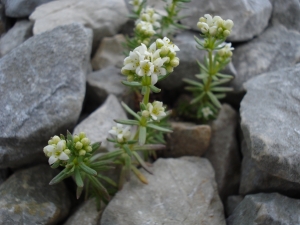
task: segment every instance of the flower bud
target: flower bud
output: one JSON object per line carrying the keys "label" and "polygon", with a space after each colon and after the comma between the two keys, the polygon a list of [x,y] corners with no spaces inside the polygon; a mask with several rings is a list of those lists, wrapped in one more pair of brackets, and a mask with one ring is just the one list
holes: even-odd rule
{"label": "flower bud", "polygon": [[50,145],[54,144],[52,139],[48,141],[48,145]]}
{"label": "flower bud", "polygon": [[80,150],[79,153],[80,156],[84,156],[86,153],[86,151],[84,150]]}
{"label": "flower bud", "polygon": [[73,140],[75,143],[79,141],[80,139],[78,135],[74,135],[73,138]]}
{"label": "flower bud", "polygon": [[134,76],[133,75],[129,75],[128,77],[127,75],[127,81],[132,82],[134,80]]}
{"label": "flower bud", "polygon": [[126,76],[130,74],[130,71],[123,68],[122,67],[121,72],[122,74]]}
{"label": "flower bud", "polygon": [[142,112],[142,116],[147,118],[147,116],[148,118],[150,114],[149,113],[147,110],[143,110]]}
{"label": "flower bud", "polygon": [[55,135],[52,139],[53,144],[57,144],[61,139],[57,136]]}
{"label": "flower bud", "polygon": [[84,150],[88,151],[86,152],[91,152],[92,151],[92,147],[91,146],[87,146],[83,148],[85,149]]}
{"label": "flower bud", "polygon": [[75,148],[78,150],[82,149],[83,145],[81,142],[77,142],[75,145]]}
{"label": "flower bud", "polygon": [[70,155],[71,151],[69,149],[65,149],[64,152],[65,153],[68,155]]}
{"label": "flower bud", "polygon": [[173,71],[173,67],[171,66],[167,66],[166,69],[168,73],[174,72]]}
{"label": "flower bud", "polygon": [[197,25],[198,29],[199,28],[203,34],[207,33],[209,29],[209,28],[208,24],[207,24],[203,22],[198,22]]}
{"label": "flower bud", "polygon": [[230,31],[228,30],[227,30],[223,31],[224,38],[225,37],[226,37],[230,35]]}
{"label": "flower bud", "polygon": [[215,26],[213,26],[209,28],[209,33],[213,36],[215,36],[217,33],[217,27]]}
{"label": "flower bud", "polygon": [[206,22],[206,19],[204,17],[200,17],[199,20],[199,22]]}
{"label": "flower bud", "polygon": [[162,39],[157,39],[156,41],[156,45],[157,49],[160,49],[163,45],[164,47],[164,43]]}
{"label": "flower bud", "polygon": [[86,137],[86,134],[84,132],[80,132],[79,136],[80,140]]}
{"label": "flower bud", "polygon": [[169,50],[169,48],[165,46],[164,45],[161,49],[160,54],[162,56],[164,56],[168,54]]}
{"label": "flower bud", "polygon": [[90,140],[87,138],[83,138],[81,141],[81,142],[83,145],[84,146],[88,146],[90,144]]}
{"label": "flower bud", "polygon": [[229,19],[224,22],[224,27],[228,30],[230,31],[232,28],[234,24],[232,20]]}
{"label": "flower bud", "polygon": [[171,60],[170,64],[172,65],[170,66],[177,67],[179,64],[179,59],[180,58],[176,57],[175,58]]}

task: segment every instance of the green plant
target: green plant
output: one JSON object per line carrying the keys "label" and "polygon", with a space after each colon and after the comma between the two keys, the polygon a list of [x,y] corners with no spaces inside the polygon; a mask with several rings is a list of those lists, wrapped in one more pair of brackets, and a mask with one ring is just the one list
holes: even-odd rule
{"label": "green plant", "polygon": [[212,17],[211,15],[207,14],[200,18],[197,24],[202,33],[200,36],[204,39],[201,40],[195,36],[195,40],[198,45],[198,49],[207,51],[207,55],[204,59],[204,64],[198,62],[200,69],[200,74],[195,75],[196,78],[200,80],[200,82],[189,79],[182,79],[191,86],[186,87],[185,89],[192,92],[194,96],[190,104],[199,104],[196,114],[196,118],[206,121],[215,118],[221,105],[220,100],[226,96],[225,92],[232,91],[233,88],[221,86],[230,81],[233,77],[230,75],[219,73],[231,60],[233,47],[231,47],[231,43],[224,43],[225,39],[230,35],[233,24],[232,20],[223,20],[221,17],[217,16]]}

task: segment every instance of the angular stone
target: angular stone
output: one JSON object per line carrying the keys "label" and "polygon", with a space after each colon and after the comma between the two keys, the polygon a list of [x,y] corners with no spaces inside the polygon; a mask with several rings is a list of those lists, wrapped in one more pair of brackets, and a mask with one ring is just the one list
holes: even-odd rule
{"label": "angular stone", "polygon": [[1,57],[10,52],[10,51],[18,46],[28,39],[28,38],[32,36],[32,31],[33,23],[29,21],[25,20],[21,20],[17,22],[16,23],[13,28],[10,29],[0,40],[0,57]]}
{"label": "angular stone", "polygon": [[56,134],[65,133],[67,129],[72,129],[76,122],[80,113],[85,92],[86,68],[88,63],[91,47],[91,40],[92,36],[91,31],[79,25],[74,24],[58,28],[54,30],[31,38],[11,52],[4,56],[0,61],[0,104],[5,107],[0,107],[0,168],[11,167],[17,167],[34,161],[40,156],[44,157],[41,149],[46,145],[50,137]]}
{"label": "angular stone", "polygon": [[2,2],[5,6],[5,14],[10,17],[17,18],[21,18],[29,16],[35,9],[38,6],[48,2],[53,1],[54,0],[2,0]]}
{"label": "angular stone", "polygon": [[32,13],[29,19],[35,21],[33,32],[36,35],[59,26],[74,23],[80,23],[94,30],[94,44],[99,44],[100,39],[107,36],[111,36],[115,35],[123,24],[125,24],[128,19],[128,11],[123,0],[62,0],[58,1],[54,1],[39,7]]}
{"label": "angular stone", "polygon": [[227,216],[229,216],[233,213],[235,208],[239,205],[244,198],[243,196],[239,195],[232,195],[234,196],[229,196],[226,201],[226,208],[225,206]]}
{"label": "angular stone", "polygon": [[39,165],[28,169],[22,170],[16,172],[0,186],[0,224],[10,225],[21,224],[56,224],[62,220],[68,215],[71,204],[70,197],[67,189],[63,182],[50,186],[49,183],[53,177],[57,175],[60,171],[51,169],[48,165]]}
{"label": "angular stone", "polygon": [[234,24],[231,35],[229,37],[229,41],[245,41],[249,40],[258,35],[267,27],[272,11],[272,6],[269,0],[247,0],[243,1],[237,0],[230,0],[226,1],[220,0],[211,0],[208,4],[206,0],[193,0],[189,3],[183,5],[187,7],[181,11],[180,15],[189,17],[182,20],[182,24],[186,25],[190,27],[195,30],[200,30],[196,27],[200,17],[204,16],[206,14],[216,15],[221,16],[224,20],[229,19],[233,20]]}
{"label": "angular stone", "polygon": [[245,82],[256,76],[265,72],[274,71],[286,67],[292,66],[300,62],[300,33],[292,30],[287,30],[283,25],[279,25],[270,27],[262,34],[257,38],[250,42],[237,47],[234,51],[233,56],[233,63],[237,71],[237,75],[232,82],[235,91],[239,92],[244,91],[243,84]]}
{"label": "angular stone", "polygon": [[124,50],[122,44],[126,42],[124,35],[120,34],[118,34],[113,37],[109,37],[103,38],[92,60],[92,64],[93,70],[98,70],[103,69],[110,66],[116,66],[120,68],[123,66],[124,56],[123,52]]}
{"label": "angular stone", "polygon": [[234,211],[232,215],[228,218],[227,223],[229,225],[260,225],[274,224],[279,225],[300,224],[299,210],[300,212],[300,200],[296,199],[289,198],[276,193],[267,194],[263,193],[252,195],[246,196],[242,202],[238,206]]}
{"label": "angular stone", "polygon": [[299,0],[291,0],[287,1],[283,0],[271,0],[273,7],[272,17],[271,21],[273,25],[280,24],[284,25],[285,27],[289,29],[293,29],[299,32],[300,28],[300,4]]}
{"label": "angular stone", "polygon": [[212,137],[209,148],[206,153],[205,156],[211,163],[215,171],[215,175],[219,193],[221,199],[225,202],[228,196],[231,195],[238,194],[239,183],[240,179],[240,173],[241,159],[238,148],[236,129],[238,120],[236,111],[226,104],[225,103],[222,107],[216,120],[212,122],[211,126],[212,130]]}
{"label": "angular stone", "polygon": [[300,163],[300,151],[299,153],[300,144],[299,140],[300,134],[300,116],[299,118],[300,107],[299,103],[300,99],[300,63],[294,67],[287,68],[263,74],[250,80],[244,85],[247,92],[241,103],[241,126],[245,140],[249,149],[252,158],[260,169],[276,177],[293,182],[300,183]]}
{"label": "angular stone", "polygon": [[122,101],[128,104],[132,103],[134,99],[133,98],[133,91],[129,88],[121,83],[122,80],[125,80],[124,76],[121,75],[120,69],[113,66],[106,67],[107,68],[91,73],[87,76],[87,96],[89,102],[102,102],[106,99],[109,94],[112,94],[116,96],[120,102]]}
{"label": "angular stone", "polygon": [[[177,35],[173,42],[179,47],[180,51],[177,52],[177,56],[180,60],[180,64],[174,70],[169,77],[159,83],[163,89],[170,90],[181,88],[187,84],[182,81],[183,78],[193,79],[196,80],[195,75],[200,73],[200,70],[196,60],[203,62],[204,58],[207,54],[207,51],[197,49],[196,44],[194,37],[195,35],[199,37],[197,33],[189,31],[185,31]],[[235,70],[231,62],[225,69],[227,74],[235,74]]]}
{"label": "angular stone", "polygon": [[176,122],[172,122],[171,125],[173,132],[167,135],[167,149],[162,152],[165,157],[170,157],[193,156],[202,156],[206,151],[208,149],[211,137],[211,130],[210,126],[206,125],[197,125],[192,123]]}
{"label": "angular stone", "polygon": [[113,143],[108,142],[106,139],[109,135],[109,130],[111,130],[116,124],[113,119],[128,119],[122,107],[115,95],[109,95],[104,103],[95,111],[91,114],[84,120],[79,123],[75,128],[73,133],[78,134],[81,132],[85,132],[87,137],[91,140],[92,143],[97,142],[101,142],[101,148],[107,150],[113,150]]}
{"label": "angular stone", "polygon": [[292,197],[298,197],[300,194],[300,184],[295,182],[291,182],[281,178],[272,175],[265,171],[259,169],[255,162],[251,157],[251,153],[248,149],[245,141],[243,139],[242,144],[242,150],[243,156],[241,172],[241,178],[239,190],[239,194],[243,195],[264,192],[276,192]]}
{"label": "angular stone", "polygon": [[77,209],[75,213],[72,214],[64,224],[65,225],[98,225],[98,222],[100,218],[102,211],[97,211],[96,203],[94,199],[90,199],[85,202]]}
{"label": "angular stone", "polygon": [[101,225],[139,225],[144,224],[155,225],[191,225],[200,224],[221,225],[225,224],[222,204],[217,193],[217,189],[214,177],[214,172],[207,159],[195,157],[185,157],[178,159],[159,159],[153,164],[154,176],[142,171],[149,181],[149,185],[144,185],[133,176],[131,180],[125,184],[123,188],[111,201],[103,212],[101,220]]}

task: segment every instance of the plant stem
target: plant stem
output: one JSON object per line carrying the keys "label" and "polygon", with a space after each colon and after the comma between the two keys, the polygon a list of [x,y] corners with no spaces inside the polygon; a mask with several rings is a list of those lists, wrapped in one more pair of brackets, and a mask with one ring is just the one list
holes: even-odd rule
{"label": "plant stem", "polygon": [[150,91],[150,87],[148,86],[146,86],[146,92],[143,99],[143,103],[146,105],[147,105],[149,101]]}

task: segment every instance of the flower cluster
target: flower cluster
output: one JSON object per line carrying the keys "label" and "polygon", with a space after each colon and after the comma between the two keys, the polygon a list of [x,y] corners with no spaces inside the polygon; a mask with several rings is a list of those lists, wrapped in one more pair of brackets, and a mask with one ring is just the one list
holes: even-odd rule
{"label": "flower cluster", "polygon": [[157,28],[161,27],[160,21],[161,17],[159,14],[157,14],[153,8],[147,7],[147,8],[142,10],[140,16],[139,21],[138,19],[136,23],[139,23],[141,21],[147,22],[151,24],[153,27]]}
{"label": "flower cluster", "polygon": [[226,43],[222,49],[218,50],[218,56],[228,58],[232,56],[232,52],[234,49],[235,48],[231,47],[231,43]]}
{"label": "flower cluster", "polygon": [[112,127],[112,129],[108,132],[111,134],[116,137],[117,137],[117,141],[120,143],[122,143],[128,141],[131,135],[130,128],[129,126],[124,126],[121,124],[117,123],[117,126]]}
{"label": "flower cluster", "polygon": [[141,0],[131,0],[130,2],[129,0],[129,5],[130,3],[133,7],[133,10],[136,11],[138,11],[140,6],[141,6],[141,5],[143,1]]}
{"label": "flower cluster", "polygon": [[159,76],[164,76],[168,73],[172,72],[174,67],[178,66],[180,58],[176,57],[176,52],[180,49],[167,38],[166,37],[163,39],[157,39],[148,49],[145,44],[142,44],[129,53],[129,56],[124,59],[124,65],[121,72],[128,77],[127,78],[128,81],[141,81],[141,77],[148,77],[152,78],[148,81],[148,79],[144,79],[143,86],[147,86],[156,84]]}
{"label": "flower cluster", "polygon": [[65,161],[69,159],[70,151],[66,146],[66,142],[65,140],[61,140],[61,138],[57,136],[53,136],[48,142],[48,144],[43,150],[46,156],[50,158],[49,159],[48,161],[50,165],[54,164],[55,162],[59,160],[61,161]]}
{"label": "flower cluster", "polygon": [[234,25],[232,20],[228,19],[226,21],[224,20],[219,16],[215,16],[212,18],[213,17],[209,14],[205,14],[204,17],[202,17],[200,18],[198,23],[197,24],[198,27],[204,35],[208,36],[215,37],[218,39],[224,39],[230,35],[233,25]]}
{"label": "flower cluster", "polygon": [[166,116],[165,109],[163,106],[163,103],[159,101],[155,101],[152,103],[148,103],[147,106],[147,110],[143,110],[142,113],[142,115],[145,117],[149,117],[150,115],[153,120],[158,120],[158,122],[160,118]]}
{"label": "flower cluster", "polygon": [[82,132],[78,135],[74,135],[73,139],[74,145],[75,143],[75,148],[80,156],[84,156],[87,152],[91,152],[92,151],[91,142],[86,136],[87,135],[83,132]]}

